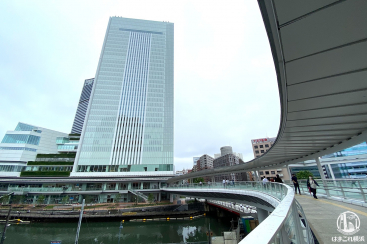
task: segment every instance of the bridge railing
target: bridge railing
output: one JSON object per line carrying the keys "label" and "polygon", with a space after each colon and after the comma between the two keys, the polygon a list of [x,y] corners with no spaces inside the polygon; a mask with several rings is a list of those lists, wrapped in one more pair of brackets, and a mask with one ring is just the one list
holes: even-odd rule
{"label": "bridge railing", "polygon": [[[321,194],[325,195],[329,197],[335,197],[343,199],[347,199],[353,201],[353,200],[367,202],[367,179],[334,179],[336,180],[329,179],[325,180],[319,179],[315,179],[319,185],[317,188],[317,194]],[[307,186],[307,180],[298,180],[299,185],[300,187],[301,193],[306,194],[311,194]],[[292,187],[294,186],[292,181],[287,181],[284,183]]]}
{"label": "bridge railing", "polygon": [[268,183],[249,181],[251,182],[232,182],[225,184],[216,182],[212,183],[192,184],[172,184],[165,187],[162,189],[176,189],[183,194],[185,190],[201,191],[208,192],[214,190],[218,192],[222,191],[227,193],[244,194],[245,196],[247,191],[254,191],[262,193],[266,197],[270,199],[277,199],[273,201],[274,211],[257,227],[239,243],[269,243],[273,244],[290,243],[314,243],[312,235],[302,208],[297,202],[294,197],[294,191],[290,186],[283,184],[267,182]]}

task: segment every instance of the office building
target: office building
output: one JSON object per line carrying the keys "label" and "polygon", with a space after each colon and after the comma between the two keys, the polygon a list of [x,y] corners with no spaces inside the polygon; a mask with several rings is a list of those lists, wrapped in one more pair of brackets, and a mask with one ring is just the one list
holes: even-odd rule
{"label": "office building", "polygon": [[[271,138],[267,138],[253,139],[251,140],[253,152],[255,158],[259,157],[266,153],[272,146],[274,143],[276,139],[275,137]],[[274,178],[275,178],[277,174],[284,180],[289,180],[290,178],[287,168],[278,168],[272,169],[274,168],[268,168],[270,169],[262,170],[258,171],[260,177],[265,177],[269,179]]]}
{"label": "office building", "polygon": [[[234,153],[231,146],[225,146],[220,148],[221,152],[219,157],[216,157],[213,161],[213,168],[217,168],[224,167],[233,166],[238,164],[242,164],[244,163],[242,159],[236,155]],[[221,182],[224,178],[224,180],[237,181],[247,181],[249,178],[248,173],[244,172],[240,172],[242,173],[235,173],[219,175],[214,176],[215,182]]]}
{"label": "office building", "polygon": [[255,157],[259,157],[268,151],[270,148],[274,143],[276,138],[275,137],[273,138],[267,138],[255,139],[251,140],[253,151]]}
{"label": "office building", "polygon": [[197,161],[201,158],[199,157],[193,157],[193,165],[194,167],[197,163]]}
{"label": "office building", "polygon": [[73,170],[71,176],[143,175],[173,175],[173,85],[173,24],[168,22],[162,22],[132,19],[117,17],[111,17],[109,21],[89,103],[82,132]]}
{"label": "office building", "polygon": [[94,82],[94,78],[90,79],[85,80],[79,101],[76,113],[72,127],[71,134],[81,134],[83,127],[85,116],[88,106],[90,98],[90,96],[93,86]]}
{"label": "office building", "polygon": [[[332,154],[326,155],[320,158],[320,162],[323,170],[323,173],[326,179],[355,178],[366,178],[367,172],[367,143],[363,142],[354,146],[339,151]],[[291,173],[295,173],[306,170],[312,173],[316,178],[320,178],[321,176],[316,164],[315,160],[309,160],[302,163],[290,165],[289,166]]]}
{"label": "office building", "polygon": [[67,134],[48,129],[41,127],[19,122],[14,131],[7,131],[0,144],[0,175],[11,176],[19,176],[24,166],[30,161],[35,161],[37,154],[59,153],[55,142],[57,137],[62,137],[67,136]]}

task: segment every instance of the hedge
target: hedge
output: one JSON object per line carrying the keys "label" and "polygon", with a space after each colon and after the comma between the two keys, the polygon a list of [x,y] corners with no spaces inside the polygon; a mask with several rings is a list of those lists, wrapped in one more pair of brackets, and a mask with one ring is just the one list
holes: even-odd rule
{"label": "hedge", "polygon": [[24,171],[19,175],[22,177],[28,176],[41,177],[53,177],[57,176],[64,177],[69,177],[70,175],[70,171]]}
{"label": "hedge", "polygon": [[76,154],[77,153],[67,153],[69,154],[63,153],[65,154],[37,154],[37,158],[75,158]]}
{"label": "hedge", "polygon": [[72,165],[75,163],[73,162],[57,162],[41,161],[35,161],[33,162],[28,162],[27,166],[38,165]]}

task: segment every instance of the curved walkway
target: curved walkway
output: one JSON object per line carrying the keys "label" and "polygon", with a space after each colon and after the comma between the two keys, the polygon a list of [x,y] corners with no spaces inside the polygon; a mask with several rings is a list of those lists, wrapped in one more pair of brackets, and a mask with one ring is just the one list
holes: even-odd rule
{"label": "curved walkway", "polygon": [[[271,183],[264,184],[261,182],[239,182],[236,184],[225,188],[219,184],[215,184],[202,186],[192,185],[174,185],[169,187],[165,187],[161,190],[174,194],[207,199],[241,202],[257,207],[258,217],[260,225],[256,228],[244,239],[239,243],[314,243],[308,224],[302,209],[295,199],[293,189],[285,184]],[[272,213],[268,216],[268,211]]]}
{"label": "curved walkway", "polygon": [[[319,243],[323,243],[327,244],[332,243],[355,243],[365,243],[367,240],[367,208],[345,203],[325,199],[319,196],[319,199],[317,200],[307,194],[303,195],[296,195],[297,201],[301,204],[304,211],[307,217],[308,222]],[[340,214],[346,211],[351,211],[358,215],[361,223],[360,231],[350,236],[344,235],[337,230],[337,220]],[[357,236],[359,240],[363,237],[364,241],[354,241],[353,238],[356,238]],[[340,236],[342,241],[338,241]],[[348,238],[352,238],[351,242]]]}

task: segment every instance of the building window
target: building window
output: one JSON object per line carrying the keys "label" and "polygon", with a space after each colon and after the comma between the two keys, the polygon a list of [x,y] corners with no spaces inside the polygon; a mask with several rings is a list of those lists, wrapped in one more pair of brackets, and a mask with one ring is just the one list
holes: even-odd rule
{"label": "building window", "polygon": [[271,171],[271,174],[275,174],[275,171]]}
{"label": "building window", "polygon": [[269,146],[269,144],[264,144],[266,145],[264,146],[268,148]]}
{"label": "building window", "polygon": [[257,147],[259,146],[254,146],[255,149],[259,148]]}
{"label": "building window", "polygon": [[254,152],[257,154],[260,152],[258,150]]}
{"label": "building window", "polygon": [[263,171],[260,171],[260,175],[264,175]]}
{"label": "building window", "polygon": [[269,173],[269,171],[265,171],[265,174],[268,175]]}
{"label": "building window", "polygon": [[263,148],[263,145],[260,145],[260,148]]}
{"label": "building window", "polygon": [[264,153],[264,150],[261,150],[261,153]]}

